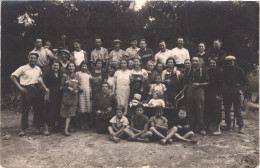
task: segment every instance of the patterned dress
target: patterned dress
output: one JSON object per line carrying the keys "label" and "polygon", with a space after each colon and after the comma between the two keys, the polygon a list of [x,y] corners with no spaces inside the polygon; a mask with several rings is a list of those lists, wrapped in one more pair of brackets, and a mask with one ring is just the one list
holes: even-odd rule
{"label": "patterned dress", "polygon": [[[63,74],[62,78],[61,79],[61,90],[64,90],[62,97],[62,101],[61,105],[60,114],[61,117],[70,117],[75,116],[78,103],[78,94],[76,93],[74,97],[73,95],[73,101],[72,105],[69,105],[69,106],[65,104],[67,92],[68,94],[72,94],[72,91],[68,90],[68,87],[72,87],[74,90],[77,89],[78,85],[78,79],[75,74],[72,76],[66,75],[68,74]],[[73,93],[74,95],[74,92]]]}
{"label": "patterned dress", "polygon": [[80,88],[82,89],[82,92],[79,93],[78,111],[78,112],[83,113],[91,113],[92,111],[92,103],[91,99],[92,95],[91,90],[90,79],[92,79],[92,76],[90,74],[79,71],[80,72],[76,72],[76,76],[78,77],[79,81]]}

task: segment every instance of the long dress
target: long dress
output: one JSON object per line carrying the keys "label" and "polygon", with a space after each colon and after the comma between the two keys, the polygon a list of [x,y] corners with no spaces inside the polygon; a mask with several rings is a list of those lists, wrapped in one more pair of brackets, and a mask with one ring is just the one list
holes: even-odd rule
{"label": "long dress", "polygon": [[101,90],[102,84],[107,77],[107,76],[102,70],[100,73],[96,73],[94,69],[91,73],[92,79],[92,93],[93,97],[98,94]]}
{"label": "long dress", "polygon": [[130,77],[131,71],[127,69],[128,70],[122,71],[124,70],[117,70],[114,75],[116,79],[116,97],[118,105],[121,106],[125,107],[125,113],[123,114],[126,114],[127,110],[128,103],[130,92]]}
{"label": "long dress", "polygon": [[[62,97],[60,113],[60,116],[65,118],[66,117],[70,117],[75,116],[77,108],[78,102],[78,94],[73,92],[69,90],[68,91],[68,87],[72,87],[72,88],[76,89],[78,85],[78,79],[76,75],[74,74],[72,77],[64,73],[61,79],[61,90],[64,90]],[[65,103],[66,99],[65,95],[67,95],[68,94],[76,94],[72,97],[74,98],[70,101],[74,102],[70,105],[66,105]]]}
{"label": "long dress", "polygon": [[47,105],[47,113],[45,117],[46,117],[46,122],[48,122],[49,126],[53,127],[53,129],[55,125],[55,121],[57,121],[59,117],[60,108],[61,102],[61,93],[60,88],[61,78],[61,74],[59,71],[57,78],[55,75],[53,71],[50,71],[48,75],[45,76],[44,81],[44,82],[46,86],[50,90],[49,101]]}
{"label": "long dress", "polygon": [[90,74],[79,71],[80,72],[76,72],[76,76],[78,77],[79,81],[80,88],[82,89],[82,92],[79,93],[79,99],[78,108],[78,112],[83,113],[91,113],[92,111],[92,107],[91,92],[90,79],[93,77]]}

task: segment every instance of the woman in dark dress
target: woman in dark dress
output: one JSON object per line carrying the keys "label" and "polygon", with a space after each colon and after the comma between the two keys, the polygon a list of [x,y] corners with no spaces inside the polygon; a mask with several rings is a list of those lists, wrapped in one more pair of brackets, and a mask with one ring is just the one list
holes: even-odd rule
{"label": "woman in dark dress", "polygon": [[217,66],[217,64],[215,60],[211,59],[209,59],[209,68],[207,72],[208,73],[209,81],[209,82],[206,88],[205,103],[205,123],[208,128],[209,128],[211,123],[216,123],[217,125],[217,130],[212,134],[215,135],[219,135],[221,134],[220,125],[222,120],[221,107],[221,102],[220,98],[221,94],[221,86],[223,79],[223,71],[218,68],[216,68]]}
{"label": "woman in dark dress", "polygon": [[96,97],[94,96],[96,95],[100,92],[102,85],[102,83],[107,81],[107,75],[102,69],[102,63],[103,63],[101,59],[97,59],[95,65],[94,63],[94,68],[91,72],[92,80],[92,97]]}
{"label": "woman in dark dress", "polygon": [[180,84],[179,77],[181,73],[180,72],[175,66],[175,62],[174,58],[171,57],[167,59],[166,64],[167,68],[162,72],[162,80],[167,88],[166,92],[167,96],[167,99],[166,104],[168,103],[172,103],[170,104],[174,105],[175,98],[177,95],[181,90],[182,89]]}
{"label": "woman in dark dress", "polygon": [[45,128],[44,135],[49,135],[49,127],[52,127],[50,128],[55,129],[55,122],[58,121],[59,121],[59,116],[61,101],[61,94],[60,87],[61,79],[60,64],[58,60],[54,60],[56,61],[53,61],[51,66],[52,70],[45,76],[44,81],[45,84],[48,89],[49,87],[50,92],[48,98],[45,114]]}

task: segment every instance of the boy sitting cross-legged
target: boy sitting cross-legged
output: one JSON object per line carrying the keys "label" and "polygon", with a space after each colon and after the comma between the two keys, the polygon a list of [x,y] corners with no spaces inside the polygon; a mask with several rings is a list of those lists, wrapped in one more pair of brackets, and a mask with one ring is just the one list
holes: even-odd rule
{"label": "boy sitting cross-legged", "polygon": [[117,144],[120,140],[119,136],[120,138],[124,132],[124,130],[127,126],[128,128],[129,121],[128,123],[128,119],[124,116],[123,115],[123,114],[125,110],[125,108],[121,106],[118,106],[116,109],[116,115],[110,120],[111,126],[108,127],[108,130],[111,137],[110,137],[112,141],[116,142]]}
{"label": "boy sitting cross-legged", "polygon": [[177,131],[174,135],[174,137],[181,141],[188,142],[196,144],[197,142],[195,140],[191,139],[193,137],[194,133],[193,130],[192,132],[188,123],[188,121],[186,117],[186,111],[185,107],[180,107],[178,111],[178,115],[176,119],[173,121],[174,127],[177,127]]}
{"label": "boy sitting cross-legged", "polygon": [[136,107],[136,114],[131,117],[130,128],[125,128],[124,131],[129,137],[130,142],[131,141],[135,141],[135,140],[143,142],[149,142],[149,138],[152,136],[152,132],[148,131],[149,118],[142,113],[144,113],[143,106],[142,104],[138,104]]}
{"label": "boy sitting cross-legged", "polygon": [[176,133],[177,129],[178,128],[174,127],[168,130],[168,121],[165,117],[161,116],[163,115],[163,107],[161,106],[156,106],[155,109],[155,116],[151,117],[150,120],[151,125],[150,130],[153,134],[153,136],[159,138],[161,144],[165,145],[167,142],[171,144],[174,141],[170,138]]}

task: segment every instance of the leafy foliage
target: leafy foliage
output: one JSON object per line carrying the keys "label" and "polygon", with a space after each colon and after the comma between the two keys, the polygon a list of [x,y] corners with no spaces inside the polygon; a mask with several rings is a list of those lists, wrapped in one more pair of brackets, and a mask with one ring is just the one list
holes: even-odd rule
{"label": "leafy foliage", "polygon": [[[189,49],[191,55],[196,54],[198,43],[202,41],[206,43],[208,51],[211,47],[214,39],[218,38],[223,41],[223,49],[229,54],[235,55],[238,59],[238,63],[246,70],[249,70],[251,65],[258,63],[259,29],[259,14],[257,2],[186,2],[164,1],[150,1],[145,4],[141,10],[137,11],[133,10],[134,2],[126,1],[94,1],[37,1],[2,1],[2,88],[8,88],[8,78],[13,71],[19,66],[27,62],[27,55],[29,51],[33,49],[33,42],[35,37],[39,36],[46,40],[50,40],[55,48],[56,43],[61,40],[62,35],[66,35],[66,43],[68,49],[72,50],[71,41],[76,38],[81,39],[84,48],[89,54],[94,47],[94,38],[98,36],[102,37],[103,44],[107,49],[112,49],[112,40],[119,37],[123,42],[122,48],[125,49],[130,45],[130,37],[134,34],[141,38],[146,38],[148,42],[148,46],[156,52],[158,51],[158,40],[165,40],[169,49],[171,49],[176,46],[176,39],[179,35],[184,37],[186,42],[185,47]],[[26,14],[34,20],[33,25],[27,26],[17,23],[17,18]]]}

